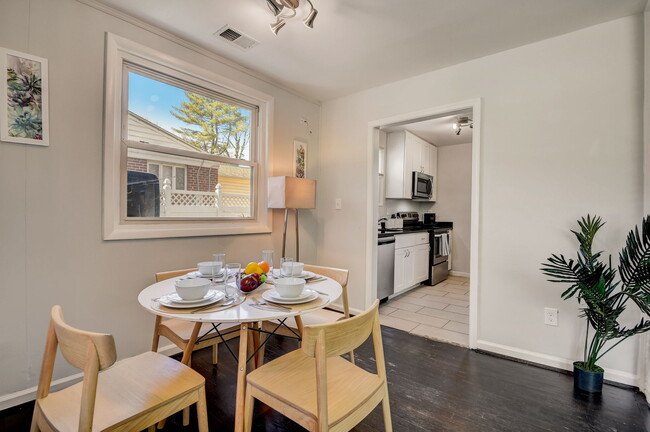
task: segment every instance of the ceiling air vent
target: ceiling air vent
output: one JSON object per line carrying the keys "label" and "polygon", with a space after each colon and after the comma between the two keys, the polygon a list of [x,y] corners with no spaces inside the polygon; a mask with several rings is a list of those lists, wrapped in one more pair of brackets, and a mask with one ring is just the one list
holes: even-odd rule
{"label": "ceiling air vent", "polygon": [[237,30],[228,25],[226,25],[213,34],[219,37],[228,43],[236,46],[243,50],[247,50],[254,47],[259,44],[259,42]]}

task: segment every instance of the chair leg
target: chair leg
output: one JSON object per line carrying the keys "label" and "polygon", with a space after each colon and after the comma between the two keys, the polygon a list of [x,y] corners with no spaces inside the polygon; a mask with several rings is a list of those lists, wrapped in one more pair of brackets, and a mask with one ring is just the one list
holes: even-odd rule
{"label": "chair leg", "polygon": [[212,364],[215,365],[218,363],[218,349],[219,345],[220,344],[216,343],[213,345],[212,354]]}
{"label": "chair leg", "polygon": [[252,423],[254,403],[254,399],[251,393],[251,386],[247,384],[244,406],[244,432],[251,432],[252,428]]}
{"label": "chair leg", "polygon": [[38,425],[37,417],[39,416],[38,407],[39,406],[35,406],[32,418],[32,424],[31,422],[30,432],[40,432],[40,429]]}
{"label": "chair leg", "polygon": [[350,361],[352,364],[356,364],[355,363],[354,351],[350,351],[349,355],[350,359]]}
{"label": "chair leg", "polygon": [[385,426],[385,432],[392,432],[392,423],[390,411],[389,399],[387,386],[388,385],[384,384],[385,394],[384,398],[382,401],[382,405],[383,415]]}
{"label": "chair leg", "polygon": [[156,431],[156,427],[157,426],[153,425],[149,427],[148,427],[147,431],[150,432],[154,432]]}
{"label": "chair leg", "polygon": [[196,404],[197,410],[197,414],[198,426],[199,432],[208,432],[207,406],[206,401],[205,387],[203,385],[198,391],[198,399]]}
{"label": "chair leg", "polygon": [[151,349],[153,352],[157,352],[159,344],[159,339],[160,337],[159,332],[159,328],[162,321],[162,317],[156,314],[154,331],[152,345],[152,349]]}
{"label": "chair leg", "polygon": [[188,426],[190,421],[190,406],[183,408],[182,421],[183,426]]}

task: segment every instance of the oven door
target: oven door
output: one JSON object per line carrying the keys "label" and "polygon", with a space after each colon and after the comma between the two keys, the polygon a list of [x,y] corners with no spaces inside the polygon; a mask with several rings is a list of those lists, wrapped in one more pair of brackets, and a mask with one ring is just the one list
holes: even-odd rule
{"label": "oven door", "polygon": [[432,189],[433,177],[429,175],[414,171],[412,175],[413,180],[412,185],[413,183],[412,198],[415,199],[431,199]]}
{"label": "oven door", "polygon": [[[448,232],[444,233],[438,233],[434,234],[433,249],[433,265],[439,264],[448,261],[448,248],[449,250],[448,241]],[[447,247],[443,246],[443,236],[446,237],[446,243]]]}

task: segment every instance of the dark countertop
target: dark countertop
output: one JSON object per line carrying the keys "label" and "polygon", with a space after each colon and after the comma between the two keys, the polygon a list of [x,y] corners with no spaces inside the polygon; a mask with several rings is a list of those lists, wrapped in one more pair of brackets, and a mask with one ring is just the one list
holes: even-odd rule
{"label": "dark countertop", "polygon": [[453,229],[453,222],[436,222],[436,224],[432,226],[408,227],[407,229],[387,230],[378,229],[378,238],[382,238],[394,236],[394,235],[409,234],[421,232],[429,232],[434,231],[437,229],[445,228],[446,229]]}

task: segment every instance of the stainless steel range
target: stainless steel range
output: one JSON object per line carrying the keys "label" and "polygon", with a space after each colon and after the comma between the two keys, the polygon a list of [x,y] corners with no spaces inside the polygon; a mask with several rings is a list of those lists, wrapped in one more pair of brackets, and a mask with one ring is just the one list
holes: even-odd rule
{"label": "stainless steel range", "polygon": [[449,277],[448,260],[451,252],[450,233],[450,229],[446,228],[435,228],[431,234],[432,239],[431,258],[431,262],[430,285],[434,285],[443,281]]}

